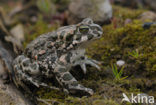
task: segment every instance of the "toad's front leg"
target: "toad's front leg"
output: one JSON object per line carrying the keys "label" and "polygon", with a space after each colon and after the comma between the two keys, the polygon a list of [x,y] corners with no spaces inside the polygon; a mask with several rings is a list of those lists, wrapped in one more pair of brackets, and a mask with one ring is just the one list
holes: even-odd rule
{"label": "toad's front leg", "polygon": [[89,58],[85,56],[85,49],[81,49],[73,51],[71,53],[71,61],[73,65],[71,66],[75,66],[79,65],[82,69],[85,75],[87,70],[86,69],[86,65],[89,65],[98,68],[96,69],[100,69],[100,67],[98,65],[101,63],[97,61]]}
{"label": "toad's front leg", "polygon": [[78,82],[72,75],[69,71],[66,66],[68,65],[62,65],[58,64],[55,69],[54,72],[55,75],[57,80],[63,88],[69,92],[69,93],[74,94],[78,93],[82,95],[91,95],[93,94],[93,90],[89,88],[87,88],[80,84]]}
{"label": "toad's front leg", "polygon": [[85,56],[81,56],[79,60],[77,60],[74,64],[74,66],[80,65],[80,66],[82,69],[85,75],[87,70],[86,69],[86,65],[89,65],[95,67],[99,70],[100,70],[100,67],[98,65],[101,63],[93,59],[88,58]]}

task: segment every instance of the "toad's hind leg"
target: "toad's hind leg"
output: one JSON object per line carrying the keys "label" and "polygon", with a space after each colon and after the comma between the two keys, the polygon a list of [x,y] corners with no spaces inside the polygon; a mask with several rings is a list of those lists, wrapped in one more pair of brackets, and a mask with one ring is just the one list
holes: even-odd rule
{"label": "toad's hind leg", "polygon": [[[13,64],[15,76],[15,81],[17,81],[17,84],[20,84],[21,81],[26,81],[24,82],[28,81],[35,85],[35,86],[39,87],[38,83],[33,80],[32,76],[34,76],[38,74],[39,74],[39,64],[38,66],[37,62],[34,62],[32,63],[29,58],[28,58],[23,55],[18,56],[14,61]],[[31,74],[31,78],[30,76]]]}
{"label": "toad's hind leg", "polygon": [[15,75],[13,79],[15,84],[18,86],[20,85],[21,86],[24,88],[26,87],[24,83],[23,82],[23,81],[26,82],[30,83],[36,86],[37,87],[44,86],[42,87],[47,87],[52,89],[59,90],[58,88],[51,86],[50,86],[47,84],[40,81],[36,78],[33,78],[38,75],[39,75],[40,71],[39,70],[39,64],[38,66],[37,62],[34,62],[32,63],[29,58],[28,58],[23,55],[18,56],[16,59],[15,59],[13,63],[14,67],[14,71]]}
{"label": "toad's hind leg", "polygon": [[54,72],[56,77],[56,78],[60,84],[61,85],[68,91],[70,92],[68,93],[74,94],[78,93],[84,95],[91,95],[93,94],[93,90],[89,88],[87,88],[80,84],[78,82],[67,69],[65,66],[59,65],[55,68]]}

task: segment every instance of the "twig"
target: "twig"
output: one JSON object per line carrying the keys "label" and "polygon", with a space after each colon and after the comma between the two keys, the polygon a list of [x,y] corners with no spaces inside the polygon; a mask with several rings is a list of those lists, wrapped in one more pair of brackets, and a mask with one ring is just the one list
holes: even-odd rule
{"label": "twig", "polygon": [[[60,102],[54,100],[46,99],[37,98],[37,100],[46,104],[47,105],[53,105],[57,102],[57,103],[61,103]],[[49,103],[50,102],[52,103]]]}
{"label": "twig", "polygon": [[47,105],[52,105],[45,100],[40,98],[39,98],[37,98],[37,100],[46,104]]}

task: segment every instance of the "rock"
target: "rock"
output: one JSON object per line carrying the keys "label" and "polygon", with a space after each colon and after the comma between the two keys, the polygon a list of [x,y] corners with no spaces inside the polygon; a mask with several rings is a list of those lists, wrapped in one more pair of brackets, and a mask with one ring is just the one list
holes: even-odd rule
{"label": "rock", "polygon": [[142,13],[139,17],[140,20],[144,22],[148,20],[151,20],[152,22],[156,21],[156,13],[155,13],[151,11],[147,11],[147,12]]}
{"label": "rock", "polygon": [[156,0],[144,0],[145,4],[147,5],[152,9],[156,11]]}
{"label": "rock", "polygon": [[149,8],[155,11],[156,11],[156,0],[110,0],[111,2],[115,4],[119,4],[126,7],[137,8],[145,8],[149,9]]}
{"label": "rock", "polygon": [[[6,44],[5,48],[6,46],[7,48],[5,49],[9,49],[8,50],[12,48],[12,46],[14,46],[13,50],[14,48],[14,53],[15,51],[17,55],[20,50],[21,48],[22,50],[22,45],[20,41],[16,40],[15,37],[12,36],[9,32],[7,28],[5,27],[3,19],[2,20],[0,15],[0,37],[1,35],[0,40],[4,42],[1,42],[5,45]],[[9,42],[9,46],[8,44]]]}
{"label": "rock", "polygon": [[[17,53],[20,49],[21,48],[17,45],[17,41],[8,31],[8,30],[3,23],[4,23],[0,16],[0,48],[0,105],[33,105],[33,103],[27,98],[23,96],[25,95],[21,93],[21,91],[16,88],[12,82],[13,74],[14,74],[12,68],[13,70],[12,63],[13,59],[15,58],[18,53]],[[7,81],[7,85],[6,83]]]}
{"label": "rock", "polygon": [[115,63],[119,66],[123,66],[125,63],[125,61],[121,60],[119,60]]}
{"label": "rock", "polygon": [[119,4],[126,7],[135,8],[141,7],[141,9],[144,5],[144,4],[143,0],[110,0],[111,2],[115,4]]}
{"label": "rock", "polygon": [[[3,39],[0,39],[0,101],[0,105],[32,105],[32,103],[26,98],[24,96],[14,85],[15,84],[11,83],[12,81],[8,84],[3,84],[7,81],[6,79],[11,80],[12,80],[11,78],[13,75],[14,74],[12,68],[12,63],[14,56],[12,55],[15,55],[13,51],[9,51],[12,49],[10,45],[10,49],[6,48],[6,46],[9,47],[9,44],[4,43],[6,42],[1,41]],[[8,79],[8,76],[10,76],[10,78]],[[11,75],[8,75],[9,74]]]}
{"label": "rock", "polygon": [[0,78],[0,105],[32,105],[34,104],[28,101],[28,100],[23,97],[23,96],[12,83],[8,84],[3,84],[3,82]]}
{"label": "rock", "polygon": [[147,22],[145,23],[141,26],[145,29],[149,29],[152,25],[156,25],[156,23],[154,22]]}
{"label": "rock", "polygon": [[24,42],[24,30],[22,25],[20,24],[17,25],[10,30],[10,32],[13,36],[13,38],[14,36],[16,40],[17,38],[17,40],[22,42],[23,40]]}
{"label": "rock", "polygon": [[110,3],[109,0],[75,0],[71,2],[69,6],[68,22],[69,24],[73,24],[77,23],[83,19],[88,17],[92,18],[95,22],[102,23],[107,22],[112,16],[112,8]]}
{"label": "rock", "polygon": [[[21,92],[11,83],[7,84],[3,84],[8,80],[8,82],[11,78],[10,76],[10,79],[8,79],[8,75],[9,73],[11,77],[12,75],[13,77],[12,67],[13,55],[14,55],[12,51],[9,51],[13,48],[7,49],[6,51],[5,46],[6,43],[5,43],[1,41],[0,42],[0,105],[32,105],[32,104],[29,100],[25,98]],[[7,46],[9,46],[8,44]]]}

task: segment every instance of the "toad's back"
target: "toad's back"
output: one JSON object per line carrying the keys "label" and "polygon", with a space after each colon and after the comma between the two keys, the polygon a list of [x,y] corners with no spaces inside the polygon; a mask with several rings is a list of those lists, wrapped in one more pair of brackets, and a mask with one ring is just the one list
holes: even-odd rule
{"label": "toad's back", "polygon": [[70,72],[71,68],[77,66],[77,65],[81,67],[84,73],[86,73],[86,65],[90,65],[95,67],[99,69],[100,67],[98,66],[99,62],[95,60],[88,58],[85,55],[85,50],[82,46],[82,45],[90,42],[93,40],[97,39],[101,36],[103,32],[101,27],[99,25],[95,24],[94,24],[92,20],[88,18],[86,18],[80,23],[75,25],[65,26],[60,28],[54,32],[47,33],[40,36],[29,44],[26,49],[24,53],[25,54],[20,55],[14,60],[13,64],[15,75],[15,76],[14,80],[16,84],[25,88],[25,87],[22,82],[27,83],[25,84],[30,83],[38,87],[42,86],[54,89],[56,89],[56,87],[49,86],[44,80],[46,78],[50,78],[53,76],[65,92],[74,94],[78,92],[78,93],[86,95],[91,95],[93,94],[93,90],[89,88],[87,88],[80,84],[78,82],[72,75]]}
{"label": "toad's back", "polygon": [[54,44],[56,40],[57,36],[56,36],[55,32],[50,32],[46,34],[44,34],[40,36],[34,40],[29,44],[28,45],[25,50],[24,54],[30,58],[37,60],[45,59],[43,58],[47,56],[50,54],[55,53],[53,52],[57,49],[54,47]]}

